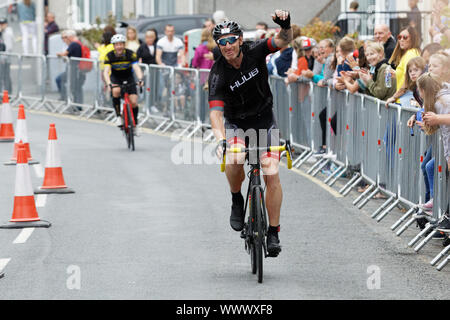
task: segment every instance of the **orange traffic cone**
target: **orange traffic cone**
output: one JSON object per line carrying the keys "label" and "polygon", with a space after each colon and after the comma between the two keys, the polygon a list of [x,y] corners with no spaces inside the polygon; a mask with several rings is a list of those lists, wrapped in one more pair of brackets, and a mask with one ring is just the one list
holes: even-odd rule
{"label": "orange traffic cone", "polygon": [[16,129],[16,134],[14,148],[13,155],[10,162],[5,163],[5,165],[16,165],[17,161],[19,143],[22,142],[26,150],[27,154],[28,164],[30,165],[39,164],[39,162],[33,159],[31,155],[29,143],[28,138],[26,121],[25,114],[24,105],[19,105],[18,117]]}
{"label": "orange traffic cone", "polygon": [[14,141],[15,135],[14,137],[14,132],[12,120],[12,113],[11,108],[9,102],[8,91],[5,90],[3,93],[3,100],[1,117],[0,126],[0,142],[10,142]]}
{"label": "orange traffic cone", "polygon": [[31,181],[31,177],[27,160],[26,150],[23,145],[19,145],[17,166],[16,173],[15,193],[13,214],[9,224],[0,226],[0,229],[9,229],[32,228],[40,227],[47,228],[51,226],[50,222],[40,220],[36,208]]}
{"label": "orange traffic cone", "polygon": [[35,194],[61,194],[76,193],[71,189],[66,186],[63,174],[62,165],[57,143],[57,136],[55,124],[50,124],[47,152],[46,160],[45,175],[43,185],[39,188],[35,190]]}

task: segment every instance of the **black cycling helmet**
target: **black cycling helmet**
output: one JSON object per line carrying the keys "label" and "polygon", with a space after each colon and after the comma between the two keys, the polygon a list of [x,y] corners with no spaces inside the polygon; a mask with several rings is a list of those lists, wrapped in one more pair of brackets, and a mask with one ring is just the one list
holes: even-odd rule
{"label": "black cycling helmet", "polygon": [[227,21],[217,24],[213,31],[213,37],[216,42],[223,36],[225,35],[232,34],[240,36],[244,33],[243,32],[240,26],[240,25],[233,21]]}

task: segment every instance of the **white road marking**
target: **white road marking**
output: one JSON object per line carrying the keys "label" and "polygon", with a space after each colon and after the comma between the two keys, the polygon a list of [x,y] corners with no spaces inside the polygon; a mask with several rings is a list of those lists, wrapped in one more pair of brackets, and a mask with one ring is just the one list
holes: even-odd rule
{"label": "white road marking", "polygon": [[47,195],[43,194],[36,196],[36,202],[35,200],[36,206],[37,208],[41,208],[45,207],[47,199]]}
{"label": "white road marking", "polygon": [[26,242],[31,235],[35,229],[36,228],[25,228],[27,229],[23,229],[16,239],[14,240],[13,244],[22,244],[26,243]]}
{"label": "white road marking", "polygon": [[39,178],[43,178],[44,176],[44,172],[41,164],[36,164],[38,165],[34,165],[33,168],[37,177]]}
{"label": "white road marking", "polygon": [[6,259],[0,259],[0,272],[4,271],[3,270],[9,262],[12,259],[8,258]]}

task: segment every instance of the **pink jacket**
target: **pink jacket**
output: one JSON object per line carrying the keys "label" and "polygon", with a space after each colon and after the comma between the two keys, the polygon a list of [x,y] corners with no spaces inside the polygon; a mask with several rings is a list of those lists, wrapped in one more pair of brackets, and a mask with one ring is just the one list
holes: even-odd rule
{"label": "pink jacket", "polygon": [[206,43],[202,43],[196,48],[193,60],[192,61],[192,65],[194,68],[205,69],[211,69],[212,65],[213,65],[214,61],[204,58],[205,53],[206,54],[211,52],[210,51],[205,44]]}

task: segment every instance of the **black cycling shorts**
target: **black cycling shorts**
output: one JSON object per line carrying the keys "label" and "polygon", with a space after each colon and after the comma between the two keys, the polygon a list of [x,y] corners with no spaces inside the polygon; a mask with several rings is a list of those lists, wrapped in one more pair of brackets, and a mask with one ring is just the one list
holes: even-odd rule
{"label": "black cycling shorts", "polygon": [[110,79],[112,85],[121,85],[125,82],[126,82],[131,85],[127,88],[127,90],[129,95],[133,95],[131,94],[137,95],[138,93],[137,88],[137,84],[133,76],[127,79],[123,79],[115,77],[113,74],[111,74]]}
{"label": "black cycling shorts", "polygon": [[[230,121],[226,119],[225,124],[226,137],[227,141],[231,146],[236,145],[241,145],[247,147],[254,147],[263,148],[273,146],[279,146],[281,145],[280,141],[281,135],[272,112],[267,116],[253,119],[237,120]],[[269,157],[280,160],[280,152],[263,152],[261,155],[262,158]]]}

